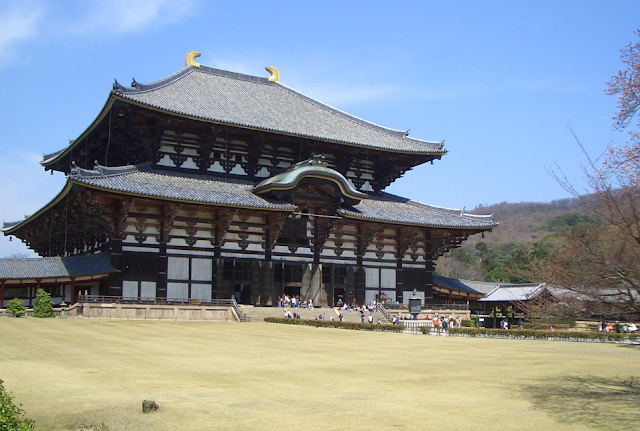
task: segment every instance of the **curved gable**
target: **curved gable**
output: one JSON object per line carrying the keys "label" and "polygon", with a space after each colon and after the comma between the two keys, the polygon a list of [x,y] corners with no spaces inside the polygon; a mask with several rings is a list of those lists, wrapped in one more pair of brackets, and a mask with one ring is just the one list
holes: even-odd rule
{"label": "curved gable", "polygon": [[[314,185],[314,187],[319,193],[341,198],[348,205],[357,205],[361,200],[365,199],[367,195],[355,189],[342,174],[330,168],[328,168],[323,156],[317,155],[311,159],[295,164],[285,171],[264,180],[257,185],[252,191],[257,195],[280,194],[291,194],[304,185]],[[336,192],[332,192],[328,186],[334,186]]]}

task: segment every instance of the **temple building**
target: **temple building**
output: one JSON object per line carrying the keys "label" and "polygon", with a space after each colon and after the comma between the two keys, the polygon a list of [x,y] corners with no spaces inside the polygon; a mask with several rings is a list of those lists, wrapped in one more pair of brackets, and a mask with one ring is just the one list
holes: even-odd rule
{"label": "temple building", "polygon": [[[325,305],[342,301],[361,304],[380,297],[403,303],[415,288],[424,301],[437,301],[440,290],[433,288],[434,260],[475,233],[489,231],[497,225],[491,216],[480,216],[418,202],[384,192],[385,188],[415,166],[437,160],[446,154],[443,144],[409,137],[408,132],[382,127],[328,106],[280,83],[278,70],[269,66],[270,77],[251,76],[207,67],[194,62],[199,53],[188,53],[185,67],[172,75],[145,85],[134,80],[128,88],[116,81],[105,104],[93,122],[65,148],[44,157],[42,167],[68,175],[63,190],[35,214],[17,223],[5,223],[3,234],[17,237],[42,257],[62,264],[80,255],[101,260],[95,276],[79,270],[80,282],[65,272],[53,300],[73,302],[79,293],[156,300],[208,300],[233,297],[242,304],[274,305],[280,295],[294,295]],[[0,274],[0,307],[6,306],[7,292],[31,279],[27,294],[33,296],[35,283],[49,277],[30,273],[29,268],[20,267],[20,282]]]}

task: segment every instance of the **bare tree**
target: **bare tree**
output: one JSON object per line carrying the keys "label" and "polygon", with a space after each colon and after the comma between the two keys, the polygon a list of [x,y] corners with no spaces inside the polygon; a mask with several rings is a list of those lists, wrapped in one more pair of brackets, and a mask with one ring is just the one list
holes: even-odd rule
{"label": "bare tree", "polygon": [[[588,160],[584,170],[589,189],[587,194],[579,192],[558,167],[552,173],[556,180],[569,192],[580,199],[592,212],[595,222],[583,224],[569,233],[564,248],[552,259],[539,265],[537,270],[550,283],[564,287],[583,299],[585,311],[613,315],[640,315],[640,134],[633,128],[632,121],[640,106],[640,41],[623,49],[621,59],[628,66],[611,79],[607,93],[618,96],[618,112],[614,119],[614,128],[628,129],[631,137],[627,144],[619,148],[611,146],[606,152],[602,163],[589,157],[576,136],[576,140]],[[640,38],[640,28],[636,33]]]}

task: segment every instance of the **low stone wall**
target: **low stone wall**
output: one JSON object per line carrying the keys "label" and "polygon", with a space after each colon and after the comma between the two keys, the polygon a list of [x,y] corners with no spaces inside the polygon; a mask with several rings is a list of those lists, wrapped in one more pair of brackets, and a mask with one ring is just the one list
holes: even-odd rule
{"label": "low stone wall", "polygon": [[122,304],[89,303],[77,304],[76,313],[69,313],[66,317],[74,317],[74,315],[92,319],[116,319],[139,320],[165,320],[188,321],[236,321],[235,315],[230,307],[216,306],[170,305]]}

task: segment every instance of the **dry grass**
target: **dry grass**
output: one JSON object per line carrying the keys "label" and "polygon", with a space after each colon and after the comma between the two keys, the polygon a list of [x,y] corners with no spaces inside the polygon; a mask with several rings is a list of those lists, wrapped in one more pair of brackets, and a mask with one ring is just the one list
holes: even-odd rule
{"label": "dry grass", "polygon": [[[342,430],[402,429],[615,430],[640,429],[636,408],[639,395],[633,392],[633,384],[624,389],[624,381],[639,374],[640,347],[581,343],[476,339],[363,332],[259,323],[244,324],[0,318],[0,377],[41,430],[65,430],[91,426],[100,430]],[[142,399],[156,400],[161,410],[150,414],[141,414]]]}

